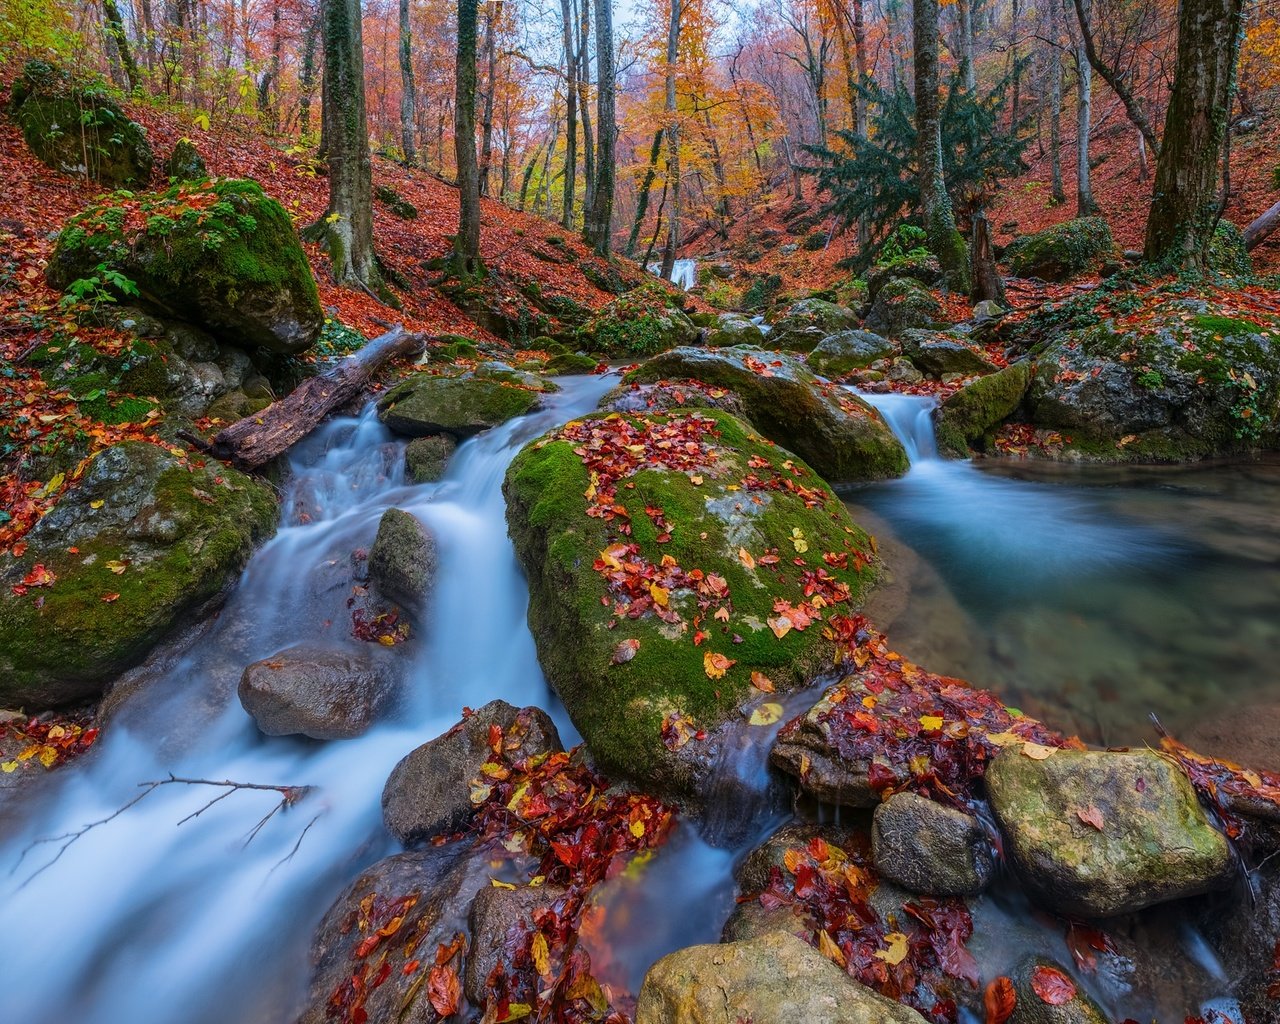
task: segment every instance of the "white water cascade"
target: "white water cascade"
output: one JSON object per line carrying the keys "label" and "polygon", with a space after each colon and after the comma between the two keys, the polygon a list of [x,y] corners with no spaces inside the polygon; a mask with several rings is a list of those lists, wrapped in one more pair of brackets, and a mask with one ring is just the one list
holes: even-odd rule
{"label": "white water cascade", "polygon": [[[693,259],[676,259],[673,264],[671,280],[680,289],[687,291],[697,284],[697,261]],[[661,263],[653,263],[646,266],[648,270],[656,275],[661,275]]]}

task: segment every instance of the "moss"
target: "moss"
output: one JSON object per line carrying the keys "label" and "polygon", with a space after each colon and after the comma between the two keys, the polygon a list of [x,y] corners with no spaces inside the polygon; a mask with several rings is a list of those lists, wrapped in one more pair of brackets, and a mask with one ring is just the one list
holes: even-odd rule
{"label": "moss", "polygon": [[393,431],[413,437],[447,433],[460,440],[530,411],[538,402],[538,392],[499,381],[468,376],[449,378],[417,373],[389,391],[378,402],[380,417]]}
{"label": "moss", "polygon": [[960,458],[968,457],[970,445],[984,437],[997,425],[1011,415],[1020,404],[1030,382],[1030,363],[1022,362],[1012,364],[999,372],[980,378],[954,394],[943,404],[938,415],[937,434],[940,451]]}
{"label": "moss", "polygon": [[375,198],[398,218],[408,221],[417,219],[419,212],[415,206],[393,189],[385,185],[378,185],[375,189]]}
{"label": "moss", "polygon": [[1211,239],[1208,250],[1208,266],[1213,272],[1230,277],[1249,277],[1253,272],[1252,260],[1245,246],[1242,234],[1237,226],[1225,219],[1219,221]]}
{"label": "moss", "polygon": [[1063,281],[1091,270],[1095,270],[1115,254],[1115,247],[1108,224],[1100,216],[1076,219],[1052,226],[1019,243],[1009,258],[1010,271],[1018,277],[1036,277],[1052,282]]}
{"label": "moss", "polygon": [[[829,658],[833,650],[818,624],[777,639],[764,621],[774,613],[774,599],[802,602],[792,530],[801,529],[810,547],[803,556],[808,568],[824,567],[822,553],[868,549],[868,537],[851,522],[844,507],[805,464],[792,460],[804,484],[822,493],[821,507],[807,508],[801,498],[786,492],[765,492],[758,507],[739,488],[753,458],[779,468],[787,455],[754,434],[747,425],[722,412],[706,411],[721,434],[714,446],[720,460],[697,487],[686,475],[659,468],[641,469],[618,489],[618,501],[628,510],[632,540],[651,563],[670,555],[685,569],[721,574],[728,583],[732,612],[729,623],[701,623],[707,640],[695,646],[691,629],[677,633],[651,614],[610,627],[614,621],[603,576],[592,567],[601,550],[617,539],[607,522],[587,516],[583,495],[590,483],[588,471],[570,441],[538,441],[521,451],[507,473],[508,525],[531,584],[530,621],[544,668],[597,760],[608,770],[687,796],[694,782],[689,764],[662,745],[661,726],[666,714],[677,710],[707,729],[737,716],[739,706],[751,696],[750,671],[764,671],[784,692],[801,684]],[[737,555],[740,546],[759,554],[772,547],[785,556],[776,573],[764,567],[748,569]],[[874,576],[871,567],[827,570],[850,585],[855,604]],[[721,652],[737,662],[721,680],[708,678],[702,660],[707,651]],[[639,639],[640,648],[632,661],[614,666],[611,655],[622,639]],[[646,508],[661,508],[670,529],[671,541],[660,544]],[[670,601],[687,621],[696,613],[692,597],[675,592]]]}
{"label": "moss", "polygon": [[556,375],[587,374],[591,372],[597,364],[596,360],[589,356],[577,353],[561,353],[552,357],[545,366],[545,373]]}
{"label": "moss", "polygon": [[406,475],[413,483],[422,484],[438,481],[444,474],[449,460],[456,448],[456,441],[446,433],[412,439],[405,448],[405,467]]}

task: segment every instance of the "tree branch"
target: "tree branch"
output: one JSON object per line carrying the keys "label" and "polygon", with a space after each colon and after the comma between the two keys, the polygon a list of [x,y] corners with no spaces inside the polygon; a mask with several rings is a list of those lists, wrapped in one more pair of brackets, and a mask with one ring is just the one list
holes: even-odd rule
{"label": "tree branch", "polygon": [[1160,144],[1138,100],[1134,97],[1115,70],[1102,61],[1098,53],[1082,0],[1073,0],[1087,59],[1094,69],[1120,98],[1131,121],[1141,134],[1155,157],[1159,158]]}

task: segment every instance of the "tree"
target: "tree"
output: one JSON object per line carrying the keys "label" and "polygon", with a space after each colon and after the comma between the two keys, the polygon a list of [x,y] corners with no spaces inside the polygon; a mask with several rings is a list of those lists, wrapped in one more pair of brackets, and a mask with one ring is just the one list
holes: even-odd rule
{"label": "tree", "polygon": [[1149,262],[1167,261],[1182,269],[1204,270],[1208,247],[1222,209],[1217,193],[1218,170],[1229,119],[1242,29],[1242,0],[1181,0],[1174,79],[1157,166],[1153,200],[1146,226],[1144,257]]}
{"label": "tree", "polygon": [[121,14],[115,0],[103,0],[103,10],[108,34],[116,52],[127,86],[128,91],[132,92],[138,88],[141,82],[139,70],[132,54]]}
{"label": "tree", "polygon": [[324,145],[328,162],[330,194],[327,212],[307,233],[324,241],[329,253],[335,282],[361,288],[392,304],[396,303],[382,277],[374,248],[372,210],[372,172],[365,101],[361,0],[324,0],[321,12],[324,56],[323,97]]}
{"label": "tree", "polygon": [[597,172],[592,205],[585,218],[584,237],[600,256],[609,256],[616,181],[616,74],[614,66],[612,8],[612,0],[596,0],[596,35],[598,78],[597,95]]}
{"label": "tree", "polygon": [[[1081,33],[1077,29],[1074,56],[1077,73],[1077,140],[1076,161],[1077,183],[1077,217],[1087,217],[1097,215],[1099,210],[1091,189],[1091,171],[1088,152],[1092,126],[1092,67],[1088,59]],[[1090,3],[1085,0],[1086,21]]]}
{"label": "tree", "polygon": [[577,106],[578,100],[577,75],[578,64],[573,31],[574,20],[571,0],[561,0],[562,30],[566,72],[566,141],[564,175],[562,226],[572,230],[576,183]]}
{"label": "tree", "polygon": [[938,0],[914,0],[913,23],[917,159],[921,214],[929,246],[941,263],[948,286],[965,294],[970,290],[968,251],[963,238],[957,229],[953,210],[945,183],[939,103],[939,77]]}
{"label": "tree", "polygon": [[410,16],[410,0],[400,0],[399,9],[399,42],[398,51],[402,85],[400,109],[401,129],[401,138],[405,161],[411,165],[415,163],[417,158],[415,142],[416,97],[412,55],[412,40]]}
{"label": "tree", "polygon": [[679,51],[681,8],[681,0],[670,0],[670,6],[665,73],[665,115],[667,119],[665,129],[668,152],[668,180],[671,196],[671,211],[669,215],[667,244],[663,257],[661,271],[662,277],[672,280],[676,252],[679,244],[681,187],[680,174],[680,147],[679,114],[677,106],[677,59]]}
{"label": "tree", "polygon": [[483,276],[484,269],[480,254],[480,209],[479,176],[476,147],[477,40],[478,0],[459,0],[458,6],[455,81],[455,151],[460,206],[458,229],[454,239],[454,273],[463,282]]}

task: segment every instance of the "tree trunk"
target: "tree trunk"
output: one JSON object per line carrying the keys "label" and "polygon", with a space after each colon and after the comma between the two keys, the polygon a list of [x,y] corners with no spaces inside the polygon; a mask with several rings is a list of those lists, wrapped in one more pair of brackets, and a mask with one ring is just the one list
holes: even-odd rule
{"label": "tree trunk", "polygon": [[1083,40],[1077,38],[1075,57],[1077,72],[1077,142],[1076,161],[1077,183],[1077,218],[1097,215],[1099,211],[1091,189],[1091,176],[1088,153],[1092,122],[1092,68],[1084,49]]}
{"label": "tree trunk", "polygon": [[1153,152],[1158,153],[1159,143],[1142,107],[1141,99],[1135,96],[1127,87],[1119,72],[1102,61],[1095,44],[1089,18],[1088,0],[1073,0],[1085,56],[1093,70],[1097,72],[1120,99],[1129,118]]}
{"label": "tree trunk", "polygon": [[1010,118],[1011,127],[1016,131],[1019,121],[1020,98],[1021,88],[1021,68],[1019,54],[1020,9],[1020,0],[1012,0],[1010,44],[1010,55],[1012,82],[1011,91]]}
{"label": "tree trunk", "polygon": [[539,144],[535,149],[523,173],[517,208],[520,212],[525,212],[529,187],[538,162],[542,144]]}
{"label": "tree trunk", "polygon": [[115,0],[103,0],[103,10],[108,34],[114,44],[127,85],[128,92],[136,91],[141,86],[141,77],[130,47],[123,20]]}
{"label": "tree trunk", "polygon": [[930,248],[940,261],[950,288],[965,295],[970,291],[969,261],[964,240],[957,229],[953,211],[944,181],[939,101],[939,77],[938,0],[914,0],[913,29],[917,149],[921,212]]}
{"label": "tree trunk", "polygon": [[455,86],[455,151],[460,204],[458,229],[454,239],[455,273],[460,279],[466,281],[482,276],[484,271],[480,255],[480,207],[479,176],[476,149],[477,38],[478,0],[459,0],[458,11]]}
{"label": "tree trunk", "polygon": [[1242,0],[1181,0],[1176,65],[1161,149],[1158,157],[1153,199],[1146,227],[1144,258],[1149,262],[1168,260],[1181,269],[1204,270],[1207,250],[1220,213],[1216,190],[1219,162],[1229,119],[1242,24]]}
{"label": "tree trunk", "polygon": [[311,110],[315,88],[315,62],[322,21],[322,16],[318,13],[307,26],[302,47],[302,59],[299,72],[299,89],[300,129],[303,136],[309,135],[311,125]]}
{"label": "tree trunk", "polygon": [[668,238],[662,262],[661,276],[672,281],[673,269],[679,242],[681,202],[679,119],[677,105],[676,75],[681,17],[681,0],[671,0],[671,4],[665,74],[665,111],[667,119],[666,132],[668,152],[668,180],[671,199],[671,209],[668,222]]}
{"label": "tree trunk", "polygon": [[374,249],[372,210],[372,174],[365,101],[360,0],[323,0],[325,141],[329,172],[330,196],[327,213],[314,228],[328,248],[335,282],[373,292],[385,301],[394,301],[381,276]]}
{"label": "tree trunk", "polygon": [[256,469],[281,455],[308,434],[329,414],[347,404],[360,395],[376,371],[387,361],[396,357],[421,353],[425,346],[425,335],[407,332],[401,324],[374,339],[324,373],[306,381],[288,395],[257,414],[242,419],[220,431],[206,448],[211,454],[247,469]]}
{"label": "tree trunk", "polygon": [[832,20],[834,24],[841,53],[842,66],[845,73],[847,95],[850,117],[850,128],[856,131],[857,117],[857,102],[858,98],[856,61],[844,10],[842,0],[834,0],[835,9],[832,13]]}
{"label": "tree trunk", "polygon": [[[856,67],[859,86],[866,86],[869,80],[868,53],[864,7],[864,0],[851,0],[853,39],[854,37]],[[855,130],[859,137],[866,138],[868,130],[867,98],[859,92],[855,114]]]}
{"label": "tree trunk", "polygon": [[647,167],[639,189],[635,216],[625,251],[627,257],[633,257],[637,246],[641,229],[647,212],[651,187],[656,176],[656,167],[661,151],[664,133],[660,128],[654,135]]}
{"label": "tree trunk", "polygon": [[1277,229],[1280,225],[1280,202],[1278,202],[1256,219],[1243,231],[1243,242],[1246,249],[1251,251]]}
{"label": "tree trunk", "polygon": [[416,164],[417,156],[415,141],[416,97],[412,56],[412,39],[410,15],[410,0],[400,0],[399,9],[399,64],[401,75],[402,91],[400,108],[401,138],[405,161],[411,165]]}
{"label": "tree trunk", "polygon": [[1048,7],[1049,29],[1052,41],[1049,47],[1050,115],[1049,120],[1051,176],[1051,198],[1055,204],[1064,204],[1066,199],[1062,176],[1061,149],[1061,130],[1063,71],[1061,51],[1058,44],[1060,40],[1059,0],[1050,0]]}
{"label": "tree trunk", "polygon": [[572,229],[576,186],[577,104],[578,100],[577,77],[578,66],[573,28],[575,19],[570,0],[561,0],[563,46],[566,66],[566,144],[563,199],[562,226],[567,229]]}
{"label": "tree trunk", "polygon": [[479,191],[482,196],[490,196],[490,171],[492,159],[493,122],[497,72],[497,51],[496,47],[497,19],[502,0],[486,4],[487,10],[485,44],[487,80],[485,89],[481,129],[482,138],[479,165]]}
{"label": "tree trunk", "polygon": [[578,60],[579,117],[582,129],[582,140],[584,191],[584,223],[594,204],[594,190],[596,181],[595,148],[590,110],[590,62],[589,58],[590,20],[590,0],[582,0],[581,16],[578,38]]}
{"label": "tree trunk", "polygon": [[974,216],[972,238],[972,270],[973,286],[970,298],[975,302],[990,300],[1005,304],[1006,299],[1003,281],[997,268],[989,224],[984,211],[979,210]]}
{"label": "tree trunk", "polygon": [[598,76],[597,95],[597,174],[592,205],[586,226],[586,240],[600,256],[606,257],[610,254],[613,211],[616,187],[616,74],[614,64],[612,0],[596,0],[596,35]]}
{"label": "tree trunk", "polygon": [[971,93],[976,90],[976,75],[974,49],[974,41],[971,0],[958,0],[957,5],[959,28],[959,60],[961,77],[965,90]]}

